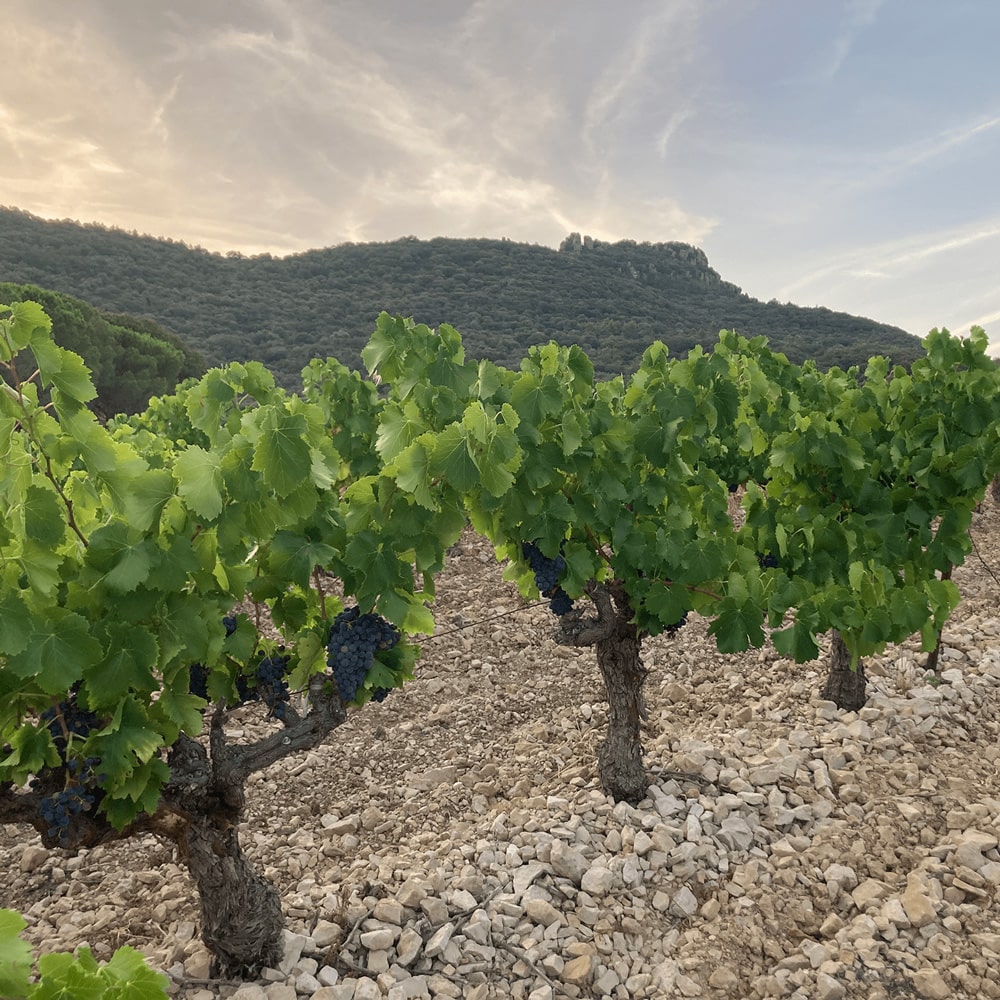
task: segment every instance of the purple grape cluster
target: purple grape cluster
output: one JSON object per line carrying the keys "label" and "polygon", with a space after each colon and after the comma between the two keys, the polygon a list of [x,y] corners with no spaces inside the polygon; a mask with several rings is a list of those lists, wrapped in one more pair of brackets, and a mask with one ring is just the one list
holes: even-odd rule
{"label": "purple grape cluster", "polygon": [[354,700],[373,662],[376,652],[390,649],[396,645],[400,637],[400,631],[393,625],[374,613],[362,614],[357,606],[341,612],[334,620],[329,637],[327,663],[332,671],[341,699],[347,703]]}
{"label": "purple grape cluster", "polygon": [[101,794],[94,787],[104,776],[95,775],[94,769],[99,762],[99,758],[87,758],[81,762],[74,758],[67,763],[67,770],[72,779],[63,790],[43,798],[39,803],[39,813],[48,824],[47,836],[57,839],[60,843],[65,842],[72,818],[80,813],[92,810]]}
{"label": "purple grape cluster", "polygon": [[257,693],[263,700],[274,717],[280,720],[286,718],[289,692],[286,676],[289,657],[283,653],[285,647],[280,647],[277,655],[263,656],[257,664]]}
{"label": "purple grape cluster", "polygon": [[77,693],[75,687],[64,701],[60,702],[56,707],[47,709],[41,713],[41,719],[46,723],[57,751],[64,763],[67,759],[68,733],[69,739],[79,738],[84,740],[92,729],[96,727],[100,721],[97,715],[80,707],[77,702]]}
{"label": "purple grape cluster", "polygon": [[189,693],[209,701],[207,686],[208,674],[207,668],[202,663],[194,663],[189,668]]}
{"label": "purple grape cluster", "polygon": [[[189,692],[207,701],[210,700],[207,687],[208,677],[208,670],[202,663],[194,663],[189,668]],[[237,629],[237,619],[233,616],[223,616],[222,621],[228,639]],[[241,694],[241,700],[248,700]],[[237,685],[241,682],[238,678]],[[247,689],[244,681],[244,688]]]}
{"label": "purple grape cluster", "polygon": [[559,617],[573,610],[574,602],[558,584],[566,568],[565,559],[561,554],[554,559],[545,556],[534,543],[524,542],[522,546],[522,553],[533,572],[537,588],[542,595],[550,599],[550,610]]}
{"label": "purple grape cluster", "polygon": [[666,635],[671,637],[687,624],[688,620],[688,613],[684,612],[678,620],[665,628]]}
{"label": "purple grape cluster", "polygon": [[762,569],[777,568],[779,564],[778,559],[776,556],[769,552],[767,553],[758,553],[757,555],[758,563]]}

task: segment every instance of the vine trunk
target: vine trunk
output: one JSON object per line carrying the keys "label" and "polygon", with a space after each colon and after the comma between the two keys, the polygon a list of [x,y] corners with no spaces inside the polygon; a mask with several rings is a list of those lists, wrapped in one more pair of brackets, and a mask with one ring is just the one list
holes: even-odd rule
{"label": "vine trunk", "polygon": [[863,707],[867,700],[866,689],[866,677],[863,663],[860,659],[852,670],[851,655],[839,631],[833,629],[828,676],[822,692],[822,698],[835,702],[840,709],[847,711],[856,711]]}
{"label": "vine trunk", "polygon": [[201,907],[203,941],[212,953],[217,967],[214,972],[222,977],[255,975],[263,967],[277,967],[283,955],[282,935],[284,922],[278,891],[251,866],[240,845],[237,825],[223,815],[201,815],[190,816],[178,841],[179,849],[198,887]]}
{"label": "vine trunk", "polygon": [[609,710],[607,735],[599,750],[598,766],[602,788],[617,801],[626,801],[634,805],[646,795],[647,781],[642,760],[641,723],[645,715],[642,686],[646,673],[640,658],[641,641],[634,626],[624,617],[619,609],[612,635],[596,643],[597,662],[607,690]]}

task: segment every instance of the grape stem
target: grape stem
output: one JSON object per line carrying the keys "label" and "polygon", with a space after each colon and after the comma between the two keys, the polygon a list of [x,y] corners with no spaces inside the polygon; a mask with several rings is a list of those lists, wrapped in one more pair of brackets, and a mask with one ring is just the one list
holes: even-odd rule
{"label": "grape stem", "polygon": [[326,606],[326,596],[322,584],[322,580],[320,571],[320,567],[316,566],[313,571],[313,580],[319,597],[321,617],[325,620],[328,618]]}

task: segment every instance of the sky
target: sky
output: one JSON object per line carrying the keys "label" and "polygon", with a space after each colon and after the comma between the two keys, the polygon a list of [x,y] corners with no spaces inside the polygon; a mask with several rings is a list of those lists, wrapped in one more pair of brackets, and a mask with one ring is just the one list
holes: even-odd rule
{"label": "sky", "polygon": [[1000,354],[1000,74],[995,69],[1000,3],[988,0],[211,0],[4,0],[4,55],[0,69],[0,203],[48,218],[100,223],[226,252],[285,254],[349,242],[386,241],[405,236],[498,237],[555,247],[573,230],[602,240],[683,241],[700,246],[720,275],[756,298],[848,311],[923,335],[934,326],[965,334],[973,324],[984,326]]}

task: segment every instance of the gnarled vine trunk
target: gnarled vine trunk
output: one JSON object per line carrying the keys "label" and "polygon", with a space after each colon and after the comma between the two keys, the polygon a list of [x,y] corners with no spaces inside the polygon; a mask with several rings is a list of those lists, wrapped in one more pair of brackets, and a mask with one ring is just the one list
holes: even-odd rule
{"label": "gnarled vine trunk", "polygon": [[282,958],[282,934],[284,922],[279,894],[251,865],[243,853],[239,843],[237,826],[221,816],[193,816],[185,825],[178,843],[180,851],[198,887],[201,905],[203,941],[215,957],[217,974],[226,977],[258,972],[263,966],[276,967]]}
{"label": "gnarled vine trunk", "polygon": [[846,711],[858,711],[866,702],[866,678],[863,662],[859,659],[854,670],[851,666],[851,655],[839,631],[833,629],[828,676],[822,692],[822,698],[835,702],[838,707]]}
{"label": "gnarled vine trunk", "polygon": [[609,707],[607,736],[599,749],[598,770],[602,788],[616,800],[635,804],[646,795],[648,783],[642,761],[641,724],[646,715],[642,694],[642,686],[647,673],[640,660],[641,638],[632,621],[633,614],[627,595],[619,585],[593,586],[590,594],[598,613],[597,620],[565,616],[555,640],[564,645],[595,645],[598,665],[607,691]]}
{"label": "gnarled vine trunk", "polygon": [[606,737],[599,749],[599,773],[602,787],[617,800],[635,804],[646,795],[648,784],[642,760],[641,723],[645,713],[642,695],[642,687],[646,672],[640,661],[640,641],[633,625],[619,621],[619,626],[611,637],[596,644],[597,661],[607,690],[609,706],[608,729]]}

